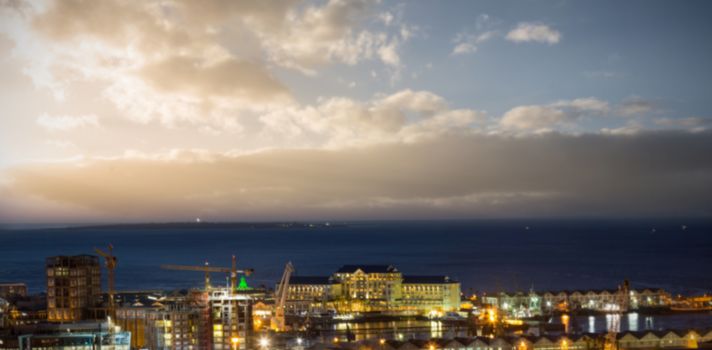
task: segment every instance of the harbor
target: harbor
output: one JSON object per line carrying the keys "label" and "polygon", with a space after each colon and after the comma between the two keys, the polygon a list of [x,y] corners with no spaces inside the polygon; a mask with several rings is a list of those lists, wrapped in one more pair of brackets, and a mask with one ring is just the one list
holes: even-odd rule
{"label": "harbor", "polygon": [[400,349],[417,348],[469,349],[474,343],[489,348],[494,344],[519,349],[546,349],[552,345],[572,349],[602,349],[613,344],[620,348],[640,348],[644,342],[658,341],[661,347],[705,348],[712,337],[711,297],[705,295],[674,295],[662,289],[638,288],[627,279],[610,289],[464,293],[459,281],[446,275],[413,275],[404,273],[395,265],[351,264],[335,267],[331,275],[296,275],[297,267],[289,261],[285,264],[280,278],[270,287],[254,286],[252,280],[259,279],[260,268],[238,264],[238,257],[233,255],[223,267],[211,264],[192,265],[160,264],[165,274],[189,272],[190,279],[202,281],[201,286],[178,290],[117,290],[116,271],[126,264],[113,245],[94,249],[93,254],[46,257],[45,262],[47,292],[38,295],[29,293],[26,285],[20,282],[0,284],[1,350],[55,343],[53,349],[69,349],[68,344],[91,346],[99,338],[106,339],[102,349],[122,350],[137,349],[252,349],[268,347],[272,349],[318,349],[328,347],[356,349],[376,342],[384,348]]}

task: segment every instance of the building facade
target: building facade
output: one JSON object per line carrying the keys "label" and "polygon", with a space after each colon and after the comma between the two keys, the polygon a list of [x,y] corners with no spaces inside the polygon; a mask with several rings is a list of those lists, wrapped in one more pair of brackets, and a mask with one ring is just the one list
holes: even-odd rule
{"label": "building facade", "polygon": [[199,350],[199,311],[184,304],[163,305],[159,302],[149,306],[135,305],[121,307],[116,310],[117,323],[123,330],[131,333],[131,347],[138,349],[171,350],[175,349],[190,350]]}
{"label": "building facade", "polygon": [[47,315],[48,321],[58,322],[75,321],[87,318],[89,309],[98,306],[101,300],[101,272],[99,258],[91,255],[79,255],[77,256],[54,256],[46,259],[47,293]]}
{"label": "building facade", "polygon": [[658,308],[669,307],[672,302],[671,295],[662,289],[635,289],[622,288],[618,289],[589,290],[573,291],[519,292],[511,293],[503,292],[483,297],[486,304],[496,306],[510,316],[523,317],[545,314],[549,314],[555,311],[577,310],[603,312],[633,310],[637,310],[645,308]]}
{"label": "building facade", "polygon": [[27,297],[27,286],[23,283],[0,283],[0,298],[7,299],[11,297]]}
{"label": "building facade", "polygon": [[253,348],[254,344],[253,334],[254,326],[252,310],[253,298],[249,293],[237,293],[227,288],[218,288],[210,291],[208,295],[208,302],[210,313],[210,323],[212,326],[212,349],[217,350],[244,349],[249,349]]}
{"label": "building facade", "polygon": [[428,310],[443,311],[450,311],[459,309],[460,303],[460,284],[446,276],[404,276],[402,287],[402,295],[401,304],[403,308],[416,311]]}
{"label": "building facade", "polygon": [[344,265],[330,276],[295,276],[290,279],[286,308],[289,313],[300,314],[307,312],[323,313],[329,311],[342,314],[366,312],[406,313],[425,314],[434,311],[443,312],[459,310],[460,300],[460,283],[445,276],[405,276],[392,265]]}
{"label": "building facade", "polygon": [[130,350],[130,342],[131,334],[116,328],[113,324],[103,322],[81,321],[83,322],[65,323],[61,324],[53,323],[38,324],[22,330],[16,338],[15,349],[24,350]]}

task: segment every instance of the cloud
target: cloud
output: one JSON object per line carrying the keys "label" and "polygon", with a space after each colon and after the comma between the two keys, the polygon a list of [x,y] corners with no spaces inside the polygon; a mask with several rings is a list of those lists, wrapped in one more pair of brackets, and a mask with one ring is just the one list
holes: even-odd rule
{"label": "cloud", "polygon": [[656,109],[656,105],[654,102],[644,99],[640,97],[631,97],[626,99],[617,107],[617,111],[620,115],[628,117],[631,116],[640,115],[652,112]]}
{"label": "cloud", "polygon": [[693,132],[701,132],[706,131],[712,129],[712,118],[694,117],[688,117],[684,118],[664,118],[656,119],[655,122],[656,125],[669,129],[680,129],[687,130]]}
{"label": "cloud", "polygon": [[609,112],[609,103],[592,97],[588,98],[580,98],[572,100],[563,100],[552,103],[548,105],[535,105],[519,106],[511,109],[504,114],[499,122],[499,126],[505,130],[532,131],[536,132],[549,131],[556,127],[561,126],[570,125],[588,115],[600,115]]}
{"label": "cloud", "polygon": [[712,147],[710,132],[690,133],[669,131],[631,135],[592,135],[570,136],[558,134],[518,137],[476,134],[446,135],[410,143],[381,144],[364,147],[326,150],[275,150],[243,155],[192,151],[174,152],[172,156],[127,156],[102,159],[86,159],[78,163],[36,164],[13,168],[6,174],[11,180],[2,191],[10,196],[0,196],[1,219],[7,221],[25,199],[34,198],[53,210],[31,212],[35,221],[47,217],[69,221],[79,218],[86,220],[183,220],[197,216],[218,220],[302,219],[409,218],[549,216],[599,216],[712,215],[709,199],[712,194],[712,162],[709,157]]}
{"label": "cloud", "polygon": [[467,109],[451,109],[443,97],[427,91],[402,90],[392,94],[376,96],[370,101],[359,101],[343,97],[336,97],[321,100],[318,104],[298,107],[276,109],[261,116],[260,120],[265,126],[264,134],[271,139],[284,141],[307,138],[313,142],[309,146],[325,145],[329,147],[339,147],[387,142],[411,142],[418,139],[431,137],[453,131],[471,130],[486,119],[484,112]]}
{"label": "cloud", "polygon": [[211,64],[205,64],[199,60],[183,57],[171,57],[162,61],[146,65],[141,69],[140,74],[146,81],[159,90],[170,92],[180,92],[203,97],[216,96],[237,98],[247,101],[252,100],[262,101],[290,97],[287,89],[278,81],[271,76],[259,65],[249,62],[230,58]]}
{"label": "cloud", "polygon": [[342,0],[303,4],[299,1],[259,1],[255,2],[208,0],[197,3],[183,0],[128,2],[119,0],[93,1],[50,1],[42,6],[27,2],[21,10],[3,9],[2,31],[15,42],[13,52],[37,87],[50,89],[57,99],[65,99],[71,89],[82,84],[94,84],[98,95],[111,103],[120,112],[115,114],[143,124],[156,123],[172,128],[184,126],[216,131],[233,132],[243,130],[255,113],[269,107],[293,103],[290,92],[274,72],[278,65],[314,75],[325,64],[353,64],[369,60],[381,63],[382,68],[396,77],[403,68],[399,50],[416,29],[405,23],[397,10],[388,23],[378,22],[377,0],[346,1]]}
{"label": "cloud", "polygon": [[454,55],[467,54],[476,52],[478,45],[479,45],[492,39],[499,35],[498,31],[490,30],[478,34],[474,34],[466,32],[461,32],[457,34],[453,40],[455,46],[450,54]]}
{"label": "cloud", "polygon": [[529,105],[531,106],[521,106],[513,108],[506,112],[501,119],[500,124],[503,128],[508,129],[542,130],[563,122],[569,119],[567,114],[560,110],[549,106]]}
{"label": "cloud", "polygon": [[484,43],[500,35],[499,31],[496,28],[498,21],[492,18],[487,14],[480,14],[475,21],[475,31],[464,30],[456,34],[452,41],[454,45],[451,55],[460,55],[473,53],[477,51],[479,45]]}
{"label": "cloud", "polygon": [[506,34],[506,39],[515,42],[534,42],[545,43],[551,45],[558,43],[562,36],[560,32],[544,24],[528,22],[523,22],[518,24],[518,25]]}
{"label": "cloud", "polygon": [[473,53],[477,50],[476,46],[470,43],[458,43],[453,49],[452,53],[451,54],[455,55],[462,54]]}
{"label": "cloud", "polygon": [[409,38],[410,32],[406,26],[394,33],[383,30],[361,29],[358,25],[370,17],[379,18],[387,28],[397,23],[396,18],[372,13],[376,0],[358,0],[354,1],[338,0],[330,0],[322,6],[307,6],[302,10],[294,9],[288,14],[279,30],[265,30],[256,32],[271,61],[278,64],[314,74],[313,67],[332,62],[338,62],[353,65],[362,61],[378,58],[385,64],[396,67],[401,63],[397,50],[402,41]]}
{"label": "cloud", "polygon": [[71,116],[63,115],[53,115],[44,114],[36,119],[37,124],[46,129],[54,131],[65,131],[85,127],[99,127],[99,121],[96,115]]}
{"label": "cloud", "polygon": [[641,121],[635,120],[629,120],[626,124],[620,127],[614,128],[605,128],[601,129],[602,134],[619,135],[635,135],[640,133],[646,130],[645,125]]}

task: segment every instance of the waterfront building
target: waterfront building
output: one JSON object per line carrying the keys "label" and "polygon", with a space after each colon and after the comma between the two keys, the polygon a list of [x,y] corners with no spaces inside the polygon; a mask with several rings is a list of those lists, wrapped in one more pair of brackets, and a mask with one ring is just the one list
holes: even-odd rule
{"label": "waterfront building", "polygon": [[640,290],[630,290],[630,305],[631,309],[665,307],[670,306],[672,302],[672,298],[670,294],[661,289],[644,289]]}
{"label": "waterfront building", "polygon": [[336,285],[330,276],[292,276],[289,282],[288,299],[286,307],[286,311],[292,314],[302,314],[316,311],[317,312],[324,311],[325,305],[337,292],[332,290]]}
{"label": "waterfront building", "polygon": [[393,310],[397,308],[397,302],[401,299],[403,274],[391,265],[343,265],[333,276],[334,281],[339,284],[339,288],[331,288],[336,294],[337,310],[347,312],[380,311]]}
{"label": "waterfront building", "polygon": [[[179,292],[166,295],[162,293],[134,293],[130,295],[120,294],[116,297],[123,301],[116,310],[117,324],[133,334],[131,344],[133,348],[144,348],[156,350],[196,350],[200,349],[223,350],[254,349],[254,329],[260,328],[263,316],[270,316],[272,312],[266,312],[265,297],[264,290],[246,287],[240,290],[232,290],[228,287],[214,287],[206,291],[196,290],[185,293]],[[256,320],[254,314],[260,315]],[[255,303],[258,309],[255,313]]]}
{"label": "waterfront building", "polygon": [[199,338],[200,310],[192,306],[186,295],[174,296],[152,295],[137,295],[132,303],[125,303],[116,309],[116,322],[122,329],[131,333],[131,347],[138,349],[147,348],[157,350],[180,349],[188,350],[199,349]]}
{"label": "waterfront building", "polygon": [[122,331],[113,325],[106,322],[77,322],[73,323],[51,323],[40,324],[17,330],[19,334],[12,343],[16,345],[15,349],[28,350],[130,350],[131,333]]}
{"label": "waterfront building", "polygon": [[[542,336],[538,337],[526,336],[509,336],[493,338],[488,337],[437,339],[412,339],[404,341],[386,340],[366,340],[349,343],[325,344],[317,344],[307,349],[351,350],[362,349],[375,350],[598,350],[603,349],[606,333],[592,334],[557,336]],[[695,349],[712,348],[712,340],[706,338],[701,334],[706,334],[712,330],[697,331],[693,330],[686,331],[667,331],[627,332],[619,334],[617,338],[617,349],[622,350],[668,349]]]}
{"label": "waterfront building", "polygon": [[289,282],[286,310],[292,314],[317,313],[332,311],[343,314],[363,312],[374,312],[424,314],[434,312],[439,313],[458,310],[460,305],[460,283],[445,276],[404,276],[398,269],[391,265],[344,265],[330,276],[293,276]]}
{"label": "waterfront building", "polygon": [[6,311],[6,324],[11,327],[23,325],[30,325],[48,321],[47,320],[47,298],[43,295],[30,295],[23,297],[15,296],[8,300],[8,303]]}
{"label": "waterfront building", "polygon": [[472,343],[474,346],[474,350],[491,350],[489,347],[489,340],[491,339],[479,337],[475,339],[476,340]]}
{"label": "waterfront building", "polygon": [[404,276],[402,284],[402,294],[401,307],[408,310],[413,310],[421,312],[434,310],[438,311],[457,310],[460,304],[460,284],[446,276]]}
{"label": "waterfront building", "polygon": [[700,342],[705,343],[712,343],[712,328],[709,329],[700,331]]}
{"label": "waterfront building", "polygon": [[238,293],[230,290],[230,288],[214,288],[209,291],[207,299],[210,316],[209,322],[205,325],[211,325],[212,333],[211,341],[212,349],[217,350],[246,349],[251,349],[253,345],[253,333],[254,327],[252,307],[256,296],[246,292]]}
{"label": "waterfront building", "polygon": [[588,290],[582,291],[547,291],[538,293],[533,291],[528,293],[518,292],[511,293],[503,292],[484,296],[483,300],[485,304],[493,305],[504,311],[507,315],[515,317],[526,317],[544,314],[549,314],[555,311],[577,310],[602,312],[611,311],[636,310],[644,308],[653,308],[670,307],[672,300],[670,294],[661,289],[654,290],[650,289],[635,290],[626,287],[618,289]]}
{"label": "waterfront building", "polygon": [[23,283],[0,283],[0,298],[7,299],[14,297],[27,297],[27,286]]}
{"label": "waterfront building", "polygon": [[90,308],[97,307],[101,300],[101,276],[99,258],[91,255],[80,255],[76,256],[54,256],[46,259],[47,295],[47,320],[57,322],[77,321],[88,318]]}

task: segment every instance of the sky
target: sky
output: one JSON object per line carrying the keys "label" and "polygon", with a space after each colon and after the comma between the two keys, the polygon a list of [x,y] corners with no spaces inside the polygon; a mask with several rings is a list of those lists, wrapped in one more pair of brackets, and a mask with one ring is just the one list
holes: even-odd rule
{"label": "sky", "polygon": [[379,1],[375,0],[283,1],[164,0],[158,1],[42,1],[0,0],[0,223],[67,223],[213,220],[218,221],[402,219],[549,217],[712,217],[712,39],[711,3],[704,1]]}

